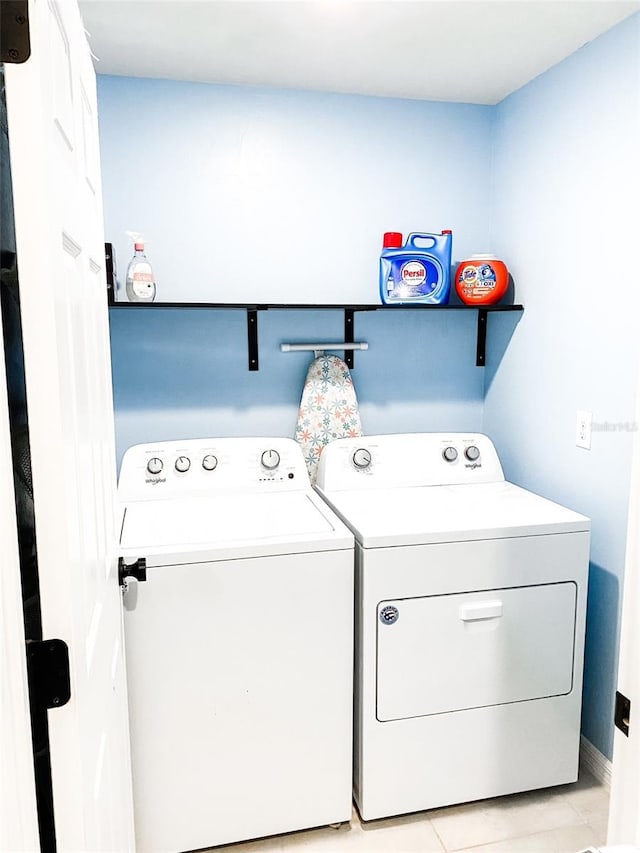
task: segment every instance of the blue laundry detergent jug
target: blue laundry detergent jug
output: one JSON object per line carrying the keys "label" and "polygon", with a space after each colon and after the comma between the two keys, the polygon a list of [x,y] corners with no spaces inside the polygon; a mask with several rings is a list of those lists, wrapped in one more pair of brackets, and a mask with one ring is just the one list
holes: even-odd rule
{"label": "blue laundry detergent jug", "polygon": [[384,235],[383,248],[380,258],[380,296],[383,304],[447,304],[449,300],[452,241],[452,231],[444,231],[440,234],[411,233],[403,246],[401,233],[389,232]]}

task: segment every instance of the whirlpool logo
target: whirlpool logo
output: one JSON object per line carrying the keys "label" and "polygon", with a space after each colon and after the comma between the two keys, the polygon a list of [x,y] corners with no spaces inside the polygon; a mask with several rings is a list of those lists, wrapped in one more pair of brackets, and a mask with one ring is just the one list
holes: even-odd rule
{"label": "whirlpool logo", "polygon": [[166,477],[163,478],[159,477],[155,477],[151,478],[148,478],[144,481],[148,484],[155,485],[166,482]]}
{"label": "whirlpool logo", "polygon": [[387,625],[392,625],[397,621],[399,617],[399,613],[398,609],[394,606],[386,606],[380,610],[379,614],[379,618],[382,624]]}
{"label": "whirlpool logo", "polygon": [[483,467],[481,462],[475,462],[473,463],[468,463],[464,466],[468,469],[475,469]]}

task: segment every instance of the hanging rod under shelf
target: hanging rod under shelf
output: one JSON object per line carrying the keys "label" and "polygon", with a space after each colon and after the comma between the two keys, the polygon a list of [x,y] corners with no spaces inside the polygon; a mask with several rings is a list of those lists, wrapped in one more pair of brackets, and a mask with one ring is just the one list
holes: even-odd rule
{"label": "hanging rod under shelf", "polygon": [[352,342],[342,341],[344,342],[312,343],[281,343],[280,348],[281,352],[290,352],[313,351],[316,357],[328,350],[359,351],[363,351],[368,350],[369,346],[368,342]]}

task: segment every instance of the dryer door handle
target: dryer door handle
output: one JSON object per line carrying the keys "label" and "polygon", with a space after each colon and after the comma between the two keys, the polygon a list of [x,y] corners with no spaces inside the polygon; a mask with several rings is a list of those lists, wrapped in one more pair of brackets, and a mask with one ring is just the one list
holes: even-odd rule
{"label": "dryer door handle", "polygon": [[459,618],[463,621],[470,621],[490,619],[502,616],[503,608],[502,601],[498,600],[491,600],[470,604],[464,604],[459,607]]}

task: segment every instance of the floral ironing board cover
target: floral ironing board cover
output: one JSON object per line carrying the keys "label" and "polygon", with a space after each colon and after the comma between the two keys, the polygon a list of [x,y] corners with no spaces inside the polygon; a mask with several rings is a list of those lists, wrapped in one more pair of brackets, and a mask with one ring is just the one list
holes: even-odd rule
{"label": "floral ironing board cover", "polygon": [[295,438],[301,446],[312,484],[316,481],[318,463],[323,447],[335,439],[346,437],[356,437],[362,435],[360,416],[355,391],[348,367],[342,359],[332,355],[324,355],[315,359],[310,365],[304,385],[295,433]]}

